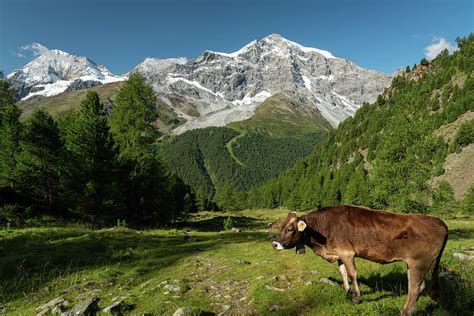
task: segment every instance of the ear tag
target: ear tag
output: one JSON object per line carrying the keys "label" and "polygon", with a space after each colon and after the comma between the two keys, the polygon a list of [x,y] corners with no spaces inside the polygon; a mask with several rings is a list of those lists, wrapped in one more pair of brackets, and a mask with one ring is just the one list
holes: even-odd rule
{"label": "ear tag", "polygon": [[299,220],[297,224],[297,227],[299,232],[302,232],[306,229],[307,225],[304,221],[300,220]]}
{"label": "ear tag", "polygon": [[305,245],[303,244],[297,244],[296,247],[296,254],[298,255],[305,254]]}

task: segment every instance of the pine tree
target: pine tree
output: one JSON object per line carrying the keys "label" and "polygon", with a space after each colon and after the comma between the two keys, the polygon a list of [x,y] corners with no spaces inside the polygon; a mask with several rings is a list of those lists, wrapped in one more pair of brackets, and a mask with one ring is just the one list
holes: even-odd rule
{"label": "pine tree", "polygon": [[207,210],[208,208],[208,202],[205,190],[201,185],[196,191],[196,206],[198,210]]}
{"label": "pine tree", "polygon": [[133,160],[138,162],[147,155],[154,151],[153,146],[156,139],[159,134],[154,125],[157,115],[155,107],[156,97],[152,88],[146,83],[146,79],[140,74],[136,72],[131,74],[128,80],[124,82],[121,88],[116,95],[111,123],[111,129],[115,140],[120,150],[120,158],[126,160]]}
{"label": "pine tree", "polygon": [[359,165],[356,169],[352,174],[345,188],[343,196],[343,203],[347,204],[366,205],[368,201],[367,200],[367,183],[366,179],[365,172],[363,165]]}
{"label": "pine tree", "polygon": [[7,106],[12,105],[15,103],[15,98],[14,93],[8,81],[4,79],[4,75],[2,71],[0,71],[0,124],[1,124],[4,111],[5,111]]}
{"label": "pine tree", "polygon": [[230,182],[226,181],[223,186],[221,190],[217,193],[216,201],[219,207],[225,210],[233,210],[234,208],[234,189],[230,183]]}
{"label": "pine tree", "polygon": [[442,181],[439,185],[434,194],[433,199],[433,204],[432,206],[435,211],[446,214],[448,213],[452,213],[457,206],[454,196],[454,192],[452,186],[446,181]]}
{"label": "pine tree", "polygon": [[63,144],[60,138],[58,125],[48,112],[42,109],[35,109],[31,117],[26,124],[24,136],[21,142],[21,146],[22,150],[18,160],[18,172],[21,190],[50,209],[57,203],[59,176],[60,157],[63,148]]}
{"label": "pine tree", "polygon": [[91,221],[111,219],[111,210],[114,205],[114,195],[117,194],[115,177],[116,153],[110,132],[104,108],[96,92],[88,92],[85,98],[81,103],[78,116],[68,125],[66,133],[66,144],[68,160],[66,167],[64,180],[65,192],[74,208]]}
{"label": "pine tree", "polygon": [[461,203],[461,210],[469,214],[474,214],[474,184],[471,184],[471,185],[468,190],[465,194],[463,199]]}
{"label": "pine tree", "polygon": [[14,103],[5,106],[0,127],[0,186],[7,186],[12,190],[16,188],[16,178],[15,173],[18,155],[20,151],[20,146],[19,146],[22,130],[22,126],[19,120],[21,112]]}
{"label": "pine tree", "polygon": [[166,194],[169,188],[167,173],[158,157],[155,142],[159,134],[154,125],[157,114],[155,108],[156,98],[152,88],[147,84],[145,78],[138,73],[133,73],[123,84],[116,96],[111,121],[111,129],[119,154],[118,158],[122,172],[122,185],[121,189],[129,213],[128,217],[133,223],[150,225],[154,224],[159,220],[165,222],[172,219],[173,214],[166,214]]}

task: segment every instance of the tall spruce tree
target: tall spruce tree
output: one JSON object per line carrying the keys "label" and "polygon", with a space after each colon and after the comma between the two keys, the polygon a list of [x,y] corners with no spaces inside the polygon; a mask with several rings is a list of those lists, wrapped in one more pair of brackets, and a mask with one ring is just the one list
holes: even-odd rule
{"label": "tall spruce tree", "polygon": [[140,74],[136,72],[131,74],[128,80],[122,86],[116,95],[111,123],[111,129],[115,140],[120,150],[119,156],[123,160],[133,160],[140,163],[144,158],[150,154],[154,154],[154,144],[159,133],[154,124],[157,117],[157,113],[155,107],[156,97],[152,87],[147,84],[145,78]]}
{"label": "tall spruce tree", "polygon": [[107,118],[104,108],[96,92],[88,92],[85,98],[80,105],[80,110],[77,118],[67,124],[66,138],[67,157],[68,157],[64,174],[64,193],[69,199],[69,204],[84,217],[90,221],[96,222],[113,221],[112,210],[118,208],[113,197],[117,195],[116,188],[116,152],[109,129]]}
{"label": "tall spruce tree", "polygon": [[115,99],[111,122],[111,130],[119,152],[119,160],[122,172],[122,190],[128,213],[127,217],[130,221],[138,225],[150,225],[171,220],[173,216],[166,211],[166,195],[169,188],[168,177],[158,157],[155,143],[158,133],[154,125],[157,115],[155,107],[156,97],[153,90],[146,82],[145,78],[138,73],[133,73],[123,84]]}
{"label": "tall spruce tree", "polygon": [[3,113],[0,128],[0,186],[8,187],[13,190],[16,189],[16,177],[15,173],[18,156],[20,149],[19,145],[22,131],[22,125],[19,120],[21,112],[20,111],[15,104],[8,104],[3,109]]}
{"label": "tall spruce tree", "polygon": [[19,118],[21,113],[15,104],[15,99],[14,94],[8,81],[5,79],[2,71],[0,71],[0,186],[8,187],[11,189],[15,189],[15,174],[16,162],[19,151],[19,143],[21,135],[21,129],[22,127]]}
{"label": "tall spruce tree", "polygon": [[0,123],[2,120],[3,114],[6,109],[6,107],[15,103],[15,98],[13,90],[12,90],[9,82],[4,77],[4,75],[2,71],[0,71]]}
{"label": "tall spruce tree", "polygon": [[18,174],[19,184],[21,191],[28,195],[45,207],[50,209],[54,207],[58,201],[59,171],[60,162],[63,144],[59,134],[59,129],[55,120],[43,109],[36,109],[26,124],[24,136],[21,142],[21,146],[22,150],[18,159]]}

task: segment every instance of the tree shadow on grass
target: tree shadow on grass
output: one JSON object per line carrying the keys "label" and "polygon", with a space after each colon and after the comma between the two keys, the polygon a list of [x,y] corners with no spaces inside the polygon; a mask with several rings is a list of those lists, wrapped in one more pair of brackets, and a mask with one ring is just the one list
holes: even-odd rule
{"label": "tree shadow on grass", "polygon": [[461,229],[450,229],[449,232],[449,240],[453,240],[470,239],[474,239],[474,228],[465,228]]}
{"label": "tree shadow on grass", "polygon": [[[436,302],[434,301],[423,310],[417,309],[415,315],[430,315],[437,310],[442,309],[444,314],[447,310],[451,315],[471,315],[474,308],[474,288],[472,283],[462,278],[460,274],[452,270],[445,270],[440,272],[440,290],[441,298]],[[360,276],[358,278],[359,283],[366,285],[371,289],[370,292],[362,293],[362,303],[367,302],[375,302],[385,298],[394,297],[399,297],[407,294],[408,290],[408,283],[406,271],[393,270],[386,274],[372,273],[368,277]],[[364,294],[374,293],[379,291],[388,292],[373,298],[364,298]],[[426,286],[422,295],[429,295],[431,287],[431,281],[426,279]],[[343,281],[334,278],[328,278],[341,286]],[[428,276],[432,275],[430,271]]]}
{"label": "tree shadow on grass", "polygon": [[[201,220],[195,221],[190,222],[180,225],[188,228],[199,231],[208,231],[212,232],[224,230],[223,224],[225,219],[228,218],[225,216],[219,216],[208,219]],[[234,228],[235,227],[243,229],[253,229],[266,228],[264,221],[252,217],[240,216],[229,216],[232,220]]]}
{"label": "tree shadow on grass", "polygon": [[393,296],[398,296],[403,295],[407,293],[408,286],[407,275],[406,271],[391,270],[389,273],[382,275],[379,273],[373,273],[368,276],[369,277],[361,276],[358,277],[359,282],[369,287],[372,292],[384,291],[393,293]]}
{"label": "tree shadow on grass", "polygon": [[[127,230],[113,230],[91,231],[83,230],[81,235],[78,230],[69,233],[65,230],[46,232],[39,234],[28,234],[8,239],[0,239],[0,305],[37,291],[45,286],[48,282],[58,279],[64,279],[73,274],[90,269],[120,266],[144,276],[173,264],[200,251],[206,251],[217,249],[225,244],[247,242],[251,240],[269,240],[268,233],[260,232],[216,234],[192,237],[187,240],[182,232],[171,231],[158,234]],[[123,272],[104,269],[105,275],[101,275],[93,282],[113,282],[119,280]]]}

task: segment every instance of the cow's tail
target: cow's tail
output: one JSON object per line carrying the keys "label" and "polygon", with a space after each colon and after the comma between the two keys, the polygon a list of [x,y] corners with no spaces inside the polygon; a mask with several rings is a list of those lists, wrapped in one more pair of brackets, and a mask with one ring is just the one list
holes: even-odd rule
{"label": "cow's tail", "polygon": [[440,288],[439,281],[439,268],[441,259],[448,237],[448,232],[446,229],[446,233],[442,246],[436,259],[432,274],[432,284],[430,296],[435,300],[439,300],[439,286]]}

